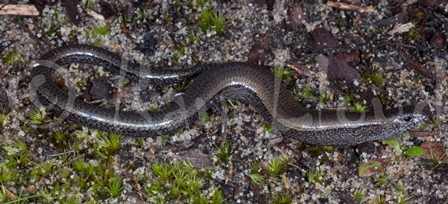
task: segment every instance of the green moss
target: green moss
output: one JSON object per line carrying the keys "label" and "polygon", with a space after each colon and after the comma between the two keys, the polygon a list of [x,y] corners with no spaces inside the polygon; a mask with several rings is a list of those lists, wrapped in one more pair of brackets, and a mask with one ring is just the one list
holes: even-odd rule
{"label": "green moss", "polygon": [[406,36],[409,38],[414,39],[415,37],[418,33],[418,28],[414,26],[415,27],[413,27],[408,30],[409,31],[405,33],[405,37]]}
{"label": "green moss", "polygon": [[288,204],[292,203],[292,195],[288,194],[284,194],[276,193],[273,197],[272,201],[270,201],[274,204]]}
{"label": "green moss", "polygon": [[225,164],[229,163],[231,159],[231,146],[229,142],[225,141],[224,142],[222,146],[222,147],[217,149],[217,153],[216,154],[219,160]]}
{"label": "green moss", "polygon": [[104,25],[106,26],[95,26],[92,31],[92,37],[95,38],[102,36],[103,36],[107,35],[110,29],[110,26],[108,25]]}
{"label": "green moss", "polygon": [[382,173],[376,180],[377,184],[383,187],[387,187],[386,186],[388,183],[388,177],[386,173]]}
{"label": "green moss", "polygon": [[366,73],[368,74],[362,74],[363,81],[365,81],[365,83],[372,84],[377,87],[379,88],[383,88],[385,85],[385,81],[383,77],[379,74],[372,74]]}
{"label": "green moss", "polygon": [[3,58],[3,62],[4,64],[13,65],[23,60],[21,54],[21,53],[14,51],[6,55],[7,56]]}
{"label": "green moss", "polygon": [[61,143],[66,139],[64,131],[60,130],[57,131],[53,133],[53,137],[57,143]]}
{"label": "green moss", "polygon": [[148,194],[151,195],[151,201],[158,203],[170,203],[176,201],[181,200],[187,203],[209,203],[210,200],[213,203],[221,203],[225,200],[221,191],[216,188],[211,196],[205,191],[207,189],[206,185],[211,179],[204,170],[194,168],[191,163],[174,161],[172,164],[157,162],[153,163],[152,168],[155,178],[147,187]]}
{"label": "green moss", "polygon": [[290,79],[294,76],[293,72],[289,69],[285,67],[274,67],[276,68],[272,68],[271,71],[278,79],[286,80]]}
{"label": "green moss", "polygon": [[106,150],[105,153],[107,154],[111,154],[115,153],[120,149],[121,145],[121,136],[117,134],[113,133],[111,133],[106,136],[100,137],[98,142],[99,148],[102,148]]}
{"label": "green moss", "polygon": [[284,156],[274,159],[270,160],[266,165],[265,169],[268,173],[268,174],[272,176],[277,177],[284,173],[286,169],[287,163],[289,161],[289,157]]}
{"label": "green moss", "polygon": [[29,117],[31,123],[37,125],[43,125],[46,117],[47,115],[47,113],[45,109],[41,108],[42,109],[34,109],[28,113],[28,117]]}
{"label": "green moss", "polygon": [[321,172],[317,170],[308,170],[306,174],[307,178],[307,181],[311,183],[315,182],[321,184],[323,184],[322,175],[321,177]]}
{"label": "green moss", "polygon": [[318,98],[318,103],[321,104],[326,104],[328,101],[328,97],[326,93],[321,94]]}
{"label": "green moss", "polygon": [[109,179],[108,186],[108,190],[110,194],[112,197],[116,197],[120,195],[123,190],[122,182],[120,178],[116,175],[113,176],[113,177]]}
{"label": "green moss", "polygon": [[227,28],[230,24],[230,21],[221,13],[216,12],[214,11],[210,8],[206,9],[201,10],[201,19],[199,23],[200,28],[204,31],[207,31],[213,27],[217,35],[221,35]]}
{"label": "green moss", "polygon": [[366,112],[368,111],[367,106],[361,103],[356,102],[354,105],[354,107],[355,108],[351,109],[351,112],[361,113]]}
{"label": "green moss", "polygon": [[355,191],[355,192],[353,196],[354,199],[359,202],[362,202],[365,198],[363,194],[362,190],[358,189],[356,190]]}
{"label": "green moss", "polygon": [[272,124],[265,122],[263,122],[263,127],[267,133],[268,132],[269,134],[273,134],[274,132],[274,130]]}
{"label": "green moss", "polygon": [[264,176],[258,173],[251,173],[253,174],[249,174],[249,177],[254,184],[258,186],[262,186],[264,183]]}
{"label": "green moss", "polygon": [[353,93],[347,93],[344,97],[344,101],[347,105],[350,104],[354,104],[356,102],[355,97]]}
{"label": "green moss", "polygon": [[184,56],[186,51],[186,47],[182,45],[178,45],[176,50],[173,55],[176,62],[178,62],[180,58]]}
{"label": "green moss", "polygon": [[169,13],[165,13],[163,17],[163,20],[165,24],[169,23],[171,21],[171,17],[170,17]]}

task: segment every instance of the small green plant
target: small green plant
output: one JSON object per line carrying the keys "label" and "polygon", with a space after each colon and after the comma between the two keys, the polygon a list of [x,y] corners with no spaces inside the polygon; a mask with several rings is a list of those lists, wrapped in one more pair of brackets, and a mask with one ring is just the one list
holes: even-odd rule
{"label": "small green plant", "polygon": [[211,26],[211,20],[213,13],[212,9],[210,8],[203,8],[201,12],[201,19],[199,23],[199,25],[203,31],[207,31]]}
{"label": "small green plant", "polygon": [[292,195],[288,194],[284,194],[276,193],[274,196],[272,201],[270,201],[274,204],[288,204],[292,203]]}
{"label": "small green plant", "polygon": [[[403,150],[402,149],[403,142],[399,143],[398,138],[394,136],[394,137],[387,139],[382,140],[382,142],[389,145],[398,153],[403,156],[409,156],[407,157],[415,156],[419,156],[424,154],[424,152],[422,148],[417,146],[413,146]],[[409,134],[407,133],[403,140],[405,141],[406,140],[409,138]]]}
{"label": "small green plant", "polygon": [[152,170],[154,174],[163,180],[166,181],[172,178],[172,172],[169,167],[168,165],[159,162],[155,162],[152,166]]}
{"label": "small green plant", "polygon": [[186,47],[180,44],[176,46],[178,47],[177,48],[173,55],[176,62],[178,62],[178,61],[181,57],[185,55],[186,49]]}
{"label": "small green plant", "polygon": [[147,187],[148,194],[152,196],[152,202],[161,203],[172,203],[172,202],[180,199],[188,203],[209,203],[210,200],[213,203],[220,203],[224,201],[222,194],[219,190],[215,189],[213,195],[207,194],[203,194],[202,190],[208,188],[204,185],[208,184],[210,178],[204,170],[197,169],[189,162],[181,162],[175,161],[170,164],[157,162],[153,163],[152,168],[155,178]]}
{"label": "small green plant", "polygon": [[419,29],[414,26],[415,27],[411,27],[408,31],[408,32],[405,33],[406,36],[412,39],[414,39],[417,34]]}
{"label": "small green plant", "polygon": [[83,159],[79,158],[75,160],[73,164],[73,168],[78,172],[82,172],[85,168],[86,167],[88,166],[88,162],[87,164]]}
{"label": "small green plant", "polygon": [[358,189],[356,190],[355,191],[354,196],[353,196],[355,200],[361,203],[364,199],[365,198],[363,194],[362,190]]}
{"label": "small green plant", "polygon": [[354,107],[355,108],[351,109],[351,112],[360,113],[366,112],[368,111],[367,106],[361,103],[357,102],[355,102]]}
{"label": "small green plant", "polygon": [[272,68],[271,71],[278,79],[286,80],[292,78],[294,76],[293,72],[289,71],[291,70],[285,67],[274,67],[276,68]]}
{"label": "small green plant", "polygon": [[192,44],[199,39],[198,34],[193,31],[190,31],[187,36],[187,39],[190,44]]}
{"label": "small green plant", "polygon": [[75,130],[75,134],[78,139],[83,139],[88,136],[88,133],[81,130],[77,130],[76,132]]}
{"label": "small green plant", "polygon": [[323,184],[323,181],[321,176],[321,172],[317,170],[308,170],[306,174],[307,178],[307,181],[311,183],[314,182],[321,184]]}
{"label": "small green plant", "polygon": [[295,90],[293,92],[294,97],[297,99],[309,99],[311,97],[314,90],[311,86],[306,86],[304,90],[300,93],[299,91]]}
{"label": "small green plant", "polygon": [[221,13],[214,12],[211,21],[212,19],[212,24],[214,27],[217,35],[221,35],[228,26],[230,23],[230,21]]}
{"label": "small green plant", "polygon": [[[17,154],[22,153],[28,150],[27,144],[20,138],[16,138],[12,144],[7,146],[3,146],[2,148],[9,154],[7,155],[19,155]],[[26,154],[21,154],[24,155]]]}
{"label": "small green plant", "polygon": [[9,168],[5,167],[0,167],[0,182],[3,183],[7,182],[14,181],[15,177],[16,179],[17,172]]}
{"label": "small green plant", "polygon": [[[208,0],[197,0],[195,5],[192,5],[198,8],[204,8]],[[192,3],[194,2],[193,0]]]}
{"label": "small green plant", "polygon": [[344,97],[344,101],[346,105],[351,104],[355,102],[355,95],[352,93],[347,93]]}
{"label": "small green plant", "polygon": [[404,184],[400,184],[402,185],[396,186],[397,194],[398,194],[397,198],[398,196],[398,203],[401,204],[408,204],[413,202],[411,202],[412,196],[407,196],[405,192],[405,188]]}
{"label": "small green plant", "polygon": [[397,153],[401,154],[402,152],[399,141],[398,141],[397,137],[393,136],[395,137],[393,137],[386,139],[382,140],[382,142],[391,146]]}
{"label": "small green plant", "polygon": [[225,164],[229,163],[231,159],[231,146],[229,142],[225,141],[224,142],[222,145],[222,147],[217,149],[217,156],[219,160]]}
{"label": "small green plant", "polygon": [[263,122],[263,127],[267,133],[268,132],[269,134],[273,134],[274,132],[274,130],[272,124],[265,122]]}
{"label": "small green plant", "polygon": [[211,112],[205,112],[199,119],[201,122],[205,124],[206,123],[210,122],[211,120]]}
{"label": "small green plant", "polygon": [[144,140],[141,138],[137,138],[136,140],[139,147],[142,147],[144,143]]}
{"label": "small green plant", "polygon": [[169,23],[171,21],[171,17],[170,17],[169,13],[165,13],[163,17],[163,20],[165,24]]}
{"label": "small green plant", "polygon": [[318,103],[321,104],[326,104],[328,101],[328,97],[326,93],[322,93],[324,94],[319,95],[318,99]]}
{"label": "small green plant", "polygon": [[113,133],[111,133],[106,136],[100,138],[98,143],[100,148],[104,148],[107,149],[107,153],[112,154],[116,152],[120,149],[121,143],[121,136],[117,134]]}
{"label": "small green plant", "polygon": [[173,85],[173,88],[174,90],[179,92],[182,91],[186,90],[190,84],[190,82],[188,81],[183,81],[181,82],[177,82],[177,83]]}
{"label": "small green plant", "polygon": [[4,123],[5,123],[6,120],[7,122],[7,116],[3,113],[1,113],[0,116],[0,128],[2,128]]}
{"label": "small green plant", "polygon": [[377,184],[383,187],[385,187],[387,185],[388,181],[388,177],[386,173],[382,173],[376,180]]}
{"label": "small green plant", "polygon": [[49,160],[44,163],[43,162],[42,169],[46,172],[44,173],[49,173],[52,169],[55,163],[56,163],[55,160],[51,159],[53,160]]}
{"label": "small green plant", "polygon": [[29,112],[28,117],[29,115],[30,121],[31,123],[36,125],[40,125],[44,124],[44,121],[47,115],[47,113],[45,109],[43,108],[39,109],[35,109]]}
{"label": "small green plant", "polygon": [[234,107],[238,105],[239,104],[237,100],[231,99],[226,99],[226,105],[229,107]]}
{"label": "small green plant", "polygon": [[12,65],[22,60],[21,54],[15,51],[12,52],[8,54],[7,54],[5,58],[3,58],[3,63],[6,64]]}
{"label": "small green plant", "polygon": [[147,11],[146,8],[140,7],[138,9],[138,14],[137,12],[138,16],[137,14],[137,19],[142,20],[144,20],[145,19],[147,15]]}
{"label": "small green plant", "polygon": [[422,148],[418,146],[414,146],[407,149],[408,150],[403,151],[403,154],[402,155],[410,157],[415,156],[419,156],[424,154],[424,152]]}
{"label": "small green plant", "polygon": [[438,117],[431,117],[431,118],[425,121],[419,128],[421,129],[425,129],[429,128],[430,130],[434,131],[438,128],[441,127],[440,124],[440,119],[439,121]]}
{"label": "small green plant", "polygon": [[412,198],[414,197],[410,196],[403,195],[399,197],[398,203],[401,204],[408,204],[413,203],[412,200]]}
{"label": "small green plant", "polygon": [[381,75],[377,74],[364,73],[366,74],[362,74],[362,77],[364,82],[369,84],[373,84],[375,86],[379,88],[383,88],[385,84],[385,80],[384,79]]}
{"label": "small green plant", "polygon": [[104,25],[106,26],[95,26],[92,31],[92,37],[95,38],[102,36],[104,36],[109,32],[110,26],[108,25]]}
{"label": "small green plant", "polygon": [[60,130],[57,131],[53,133],[53,138],[57,141],[55,142],[60,143],[64,141],[65,139],[65,135],[64,131]]}
{"label": "small green plant", "polygon": [[293,96],[295,100],[300,100],[302,96],[301,95],[301,94],[298,90],[294,88],[292,91]]}
{"label": "small green plant", "polygon": [[376,196],[372,201],[372,203],[379,204],[386,204],[386,201],[384,195],[378,195],[380,196]]}
{"label": "small green plant", "polygon": [[168,142],[170,138],[168,134],[163,135],[161,136],[162,140],[162,143],[164,143]]}
{"label": "small green plant", "polygon": [[253,173],[260,173],[262,169],[258,163],[252,163],[251,165],[251,169]]}
{"label": "small green plant", "polygon": [[112,197],[116,197],[120,195],[123,190],[122,182],[119,176],[113,176],[109,181],[108,189]]}
{"label": "small green plant", "polygon": [[6,201],[8,198],[8,194],[7,194],[5,186],[2,185],[0,191],[0,202],[2,202],[2,203]]}
{"label": "small green plant", "polygon": [[217,189],[215,189],[214,193],[213,193],[211,201],[212,201],[212,204],[220,204],[224,202],[225,200],[225,199],[221,190]]}
{"label": "small green plant", "polygon": [[205,31],[209,30],[212,26],[214,28],[217,35],[221,35],[223,33],[230,23],[230,21],[221,13],[215,12],[210,8],[206,9],[203,9],[201,13],[201,21],[199,22],[199,26]]}
{"label": "small green plant", "polygon": [[86,3],[86,7],[90,9],[94,9],[95,3],[91,1],[87,1]]}
{"label": "small green plant", "polygon": [[286,165],[289,160],[289,157],[285,156],[270,160],[267,164],[266,167],[267,172],[272,176],[277,177],[284,173],[284,172],[286,169]]}
{"label": "small green plant", "polygon": [[264,182],[264,176],[258,173],[251,173],[253,174],[249,174],[249,176],[251,180],[254,184],[258,186],[262,186],[262,185]]}

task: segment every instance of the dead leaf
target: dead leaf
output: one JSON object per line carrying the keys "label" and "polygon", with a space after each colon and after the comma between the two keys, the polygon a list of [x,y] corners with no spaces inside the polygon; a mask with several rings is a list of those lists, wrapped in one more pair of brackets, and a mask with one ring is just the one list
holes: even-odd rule
{"label": "dead leaf", "polygon": [[[402,52],[401,51],[401,55],[408,66],[412,69],[417,73],[423,76],[432,79],[436,79],[438,76],[436,75],[438,75],[435,69],[429,69],[425,67],[419,63],[415,61],[410,57],[404,53]],[[443,78],[445,75],[444,73],[441,77],[440,75],[439,77]]]}
{"label": "dead leaf", "polygon": [[362,163],[359,168],[358,170],[358,174],[360,177],[369,176],[373,175],[382,171],[385,169],[390,161],[390,159],[382,158],[378,158],[376,159],[372,159],[365,163]]}
{"label": "dead leaf", "polygon": [[77,26],[80,24],[80,18],[79,13],[77,8],[78,2],[77,0],[63,0],[64,6],[67,14],[72,22]]}
{"label": "dead leaf", "polygon": [[426,142],[420,145],[420,146],[424,151],[425,152],[423,155],[424,158],[434,160],[439,160],[444,158],[441,158],[446,156],[445,151],[443,147],[439,144],[434,142]]}
{"label": "dead leaf", "polygon": [[390,35],[395,35],[393,34],[408,32],[413,26],[414,28],[414,23],[413,25],[410,21],[409,23],[403,24],[396,24],[392,30],[388,31],[389,36]]}
{"label": "dead leaf", "polygon": [[335,48],[338,46],[338,42],[334,37],[330,31],[324,30],[320,28],[316,28],[311,32],[311,36],[312,40],[310,42],[310,50],[315,53],[325,48]]}
{"label": "dead leaf", "polygon": [[178,160],[183,161],[191,162],[191,163],[194,167],[199,168],[212,169],[213,167],[212,161],[207,154],[200,153],[193,151],[183,154],[175,154],[171,157]]}
{"label": "dead leaf", "polygon": [[7,197],[11,200],[14,201],[18,199],[18,196],[13,193],[6,188],[3,187],[3,191],[5,192]]}
{"label": "dead leaf", "polygon": [[300,75],[310,77],[316,80],[319,80],[315,73],[309,70],[305,65],[297,63],[293,61],[289,60],[288,60],[285,62],[288,68],[293,70],[297,72]]}
{"label": "dead leaf", "polygon": [[100,1],[101,12],[100,13],[105,19],[109,19],[111,17],[115,16],[117,14],[116,9],[114,6],[106,1]]}
{"label": "dead leaf", "polygon": [[402,12],[392,16],[391,16],[380,21],[375,24],[378,26],[385,26],[397,24],[402,24],[407,22],[408,18],[407,12]]}
{"label": "dead leaf", "polygon": [[261,43],[254,44],[251,49],[250,49],[248,58],[248,62],[254,64],[263,64],[266,62],[267,58],[267,57],[270,53],[269,52],[269,48],[268,44],[264,42],[259,42]]}
{"label": "dead leaf", "polygon": [[288,15],[291,27],[291,30],[296,30],[302,23],[305,19],[305,14],[299,1],[295,0],[292,6],[289,10],[289,15]]}
{"label": "dead leaf", "polygon": [[361,78],[362,78],[361,75],[356,68],[351,65],[352,63],[351,62],[355,63],[359,62],[359,52],[338,52],[329,57],[328,58],[328,65],[327,76],[329,80],[329,81],[334,80],[343,80],[347,82],[348,83],[352,83],[356,81],[360,82]]}

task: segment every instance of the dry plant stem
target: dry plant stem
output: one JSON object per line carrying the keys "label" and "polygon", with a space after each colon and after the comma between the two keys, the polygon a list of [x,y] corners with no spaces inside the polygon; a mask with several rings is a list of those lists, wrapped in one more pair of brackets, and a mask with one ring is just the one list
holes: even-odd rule
{"label": "dry plant stem", "polygon": [[327,4],[327,6],[339,9],[348,10],[352,10],[360,12],[373,13],[375,10],[375,8],[370,6],[361,5],[353,4],[342,3],[340,2],[328,1]]}
{"label": "dry plant stem", "polygon": [[35,5],[27,4],[0,4],[0,15],[11,15],[30,16],[38,16],[39,14],[38,10],[36,9]]}

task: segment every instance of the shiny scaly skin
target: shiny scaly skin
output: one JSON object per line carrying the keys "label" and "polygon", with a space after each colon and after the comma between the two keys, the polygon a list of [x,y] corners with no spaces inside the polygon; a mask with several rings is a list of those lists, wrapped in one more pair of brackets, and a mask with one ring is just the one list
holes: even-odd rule
{"label": "shiny scaly skin", "polygon": [[[209,108],[213,102],[221,98],[241,100],[253,106],[264,118],[267,122],[271,123],[286,137],[291,137],[310,144],[327,145],[353,145],[369,141],[388,138],[419,126],[426,119],[425,115],[413,113],[414,107],[408,106],[401,109],[377,110],[365,113],[355,113],[331,110],[313,110],[305,108],[296,102],[291,94],[269,70],[264,67],[246,63],[233,62],[229,63],[200,65],[186,70],[160,69],[149,69],[134,63],[123,61],[120,56],[101,48],[85,45],[71,45],[57,48],[44,54],[34,66],[31,72],[33,85],[42,104],[52,104],[55,111],[62,114],[66,119],[89,127],[130,136],[155,136],[173,133],[198,119],[201,113]],[[190,78],[194,80],[182,96],[174,98],[173,105],[158,112],[115,111],[115,108],[106,108],[87,103],[77,98],[71,97],[54,83],[53,76],[55,68],[72,63],[82,63],[102,66],[113,73],[123,75],[132,82],[161,84],[172,83]]]}

